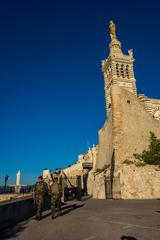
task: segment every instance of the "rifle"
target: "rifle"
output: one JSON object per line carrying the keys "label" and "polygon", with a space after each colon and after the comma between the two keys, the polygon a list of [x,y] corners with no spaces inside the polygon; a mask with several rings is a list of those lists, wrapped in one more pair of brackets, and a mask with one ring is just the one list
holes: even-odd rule
{"label": "rifle", "polygon": [[74,188],[73,184],[71,182],[63,170],[62,171],[62,172],[68,181],[71,187]]}

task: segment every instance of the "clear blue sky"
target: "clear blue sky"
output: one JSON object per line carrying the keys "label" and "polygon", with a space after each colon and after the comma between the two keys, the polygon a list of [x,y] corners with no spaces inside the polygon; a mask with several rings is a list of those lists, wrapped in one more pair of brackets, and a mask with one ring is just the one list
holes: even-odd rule
{"label": "clear blue sky", "polygon": [[137,81],[138,92],[144,93],[150,97],[160,98],[160,63],[159,59],[160,53],[160,3],[156,0],[143,2],[136,0],[132,1],[82,0],[57,0],[51,1],[31,0],[2,0],[0,4],[0,185],[6,173],[10,176],[9,180],[12,184],[15,180],[16,171],[21,170],[23,183],[33,183],[44,168],[64,167],[75,162],[79,153],[85,152],[90,145],[98,143],[98,130],[102,127],[105,120],[105,104],[103,76],[101,70],[101,60],[108,56],[108,46],[109,42],[108,23],[112,18],[117,24],[117,34],[125,53],[130,48],[134,48],[135,64],[135,74]]}

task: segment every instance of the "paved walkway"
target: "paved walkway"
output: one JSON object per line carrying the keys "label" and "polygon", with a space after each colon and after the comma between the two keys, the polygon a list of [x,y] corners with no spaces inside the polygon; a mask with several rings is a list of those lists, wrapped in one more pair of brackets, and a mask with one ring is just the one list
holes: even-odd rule
{"label": "paved walkway", "polygon": [[38,223],[34,218],[21,222],[14,227],[7,229],[4,233],[0,235],[1,239],[33,240],[160,240],[160,200],[129,200],[125,201],[121,200],[88,200],[81,202],[72,202],[64,206],[63,207],[63,215],[52,220],[49,212],[44,212],[44,218]]}

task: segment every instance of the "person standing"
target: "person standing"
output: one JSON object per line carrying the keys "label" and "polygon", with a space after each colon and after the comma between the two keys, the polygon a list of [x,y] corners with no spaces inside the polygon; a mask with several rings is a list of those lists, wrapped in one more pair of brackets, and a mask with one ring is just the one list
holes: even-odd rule
{"label": "person standing", "polygon": [[62,215],[61,214],[61,204],[62,190],[61,183],[59,177],[60,176],[56,173],[52,175],[52,182],[50,186],[51,200],[51,216],[53,220],[55,217],[56,205],[58,209],[58,216]]}
{"label": "person standing", "polygon": [[41,220],[42,216],[42,211],[43,209],[45,196],[47,195],[47,186],[45,182],[43,181],[43,177],[41,176],[39,176],[34,188],[34,194],[33,196],[36,208],[36,220]]}

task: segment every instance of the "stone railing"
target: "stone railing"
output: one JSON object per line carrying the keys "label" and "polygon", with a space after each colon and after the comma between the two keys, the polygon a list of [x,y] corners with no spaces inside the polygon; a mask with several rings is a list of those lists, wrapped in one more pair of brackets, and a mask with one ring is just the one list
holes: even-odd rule
{"label": "stone railing", "polygon": [[[0,204],[0,230],[2,229],[18,222],[26,219],[34,215],[35,211],[35,208],[33,199],[30,195],[30,197],[26,197],[25,199],[19,199],[7,202],[1,203]],[[50,203],[50,197],[48,196],[46,200],[45,209],[49,209]]]}

